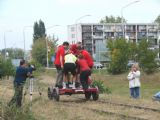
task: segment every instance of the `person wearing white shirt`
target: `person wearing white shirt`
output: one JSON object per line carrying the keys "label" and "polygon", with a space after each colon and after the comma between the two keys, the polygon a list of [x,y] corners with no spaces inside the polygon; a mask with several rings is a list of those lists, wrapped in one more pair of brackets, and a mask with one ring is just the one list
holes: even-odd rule
{"label": "person wearing white shirt", "polygon": [[132,65],[131,70],[128,75],[127,78],[129,81],[130,94],[131,98],[139,98],[140,96],[140,87],[141,85],[140,80],[140,76],[139,65],[136,63]]}

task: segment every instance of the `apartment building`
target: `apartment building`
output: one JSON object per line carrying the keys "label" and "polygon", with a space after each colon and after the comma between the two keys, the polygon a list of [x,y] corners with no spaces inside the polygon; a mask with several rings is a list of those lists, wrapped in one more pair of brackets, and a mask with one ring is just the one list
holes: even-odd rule
{"label": "apartment building", "polygon": [[[123,24],[119,23],[97,24],[85,23],[87,24],[81,24],[69,25],[68,28],[68,39],[70,43],[76,43],[77,41],[81,41],[83,45],[91,54],[95,60],[96,61],[107,61],[107,58],[102,54],[105,53],[107,51],[106,44],[108,39],[112,39],[115,40],[116,38],[120,38],[125,37],[126,40],[129,41],[138,43],[141,39],[146,38],[150,43],[150,49],[159,49],[160,43],[160,29],[158,25],[159,24],[151,23],[127,23]],[[158,56],[159,58],[159,53]]]}

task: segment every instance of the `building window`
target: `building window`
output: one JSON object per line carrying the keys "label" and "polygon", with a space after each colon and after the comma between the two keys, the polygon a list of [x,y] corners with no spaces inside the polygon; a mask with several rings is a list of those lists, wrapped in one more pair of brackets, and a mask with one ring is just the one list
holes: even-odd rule
{"label": "building window", "polygon": [[71,38],[75,38],[75,34],[73,34],[72,33]]}
{"label": "building window", "polygon": [[71,27],[71,31],[74,32],[75,30],[75,28],[73,27]]}

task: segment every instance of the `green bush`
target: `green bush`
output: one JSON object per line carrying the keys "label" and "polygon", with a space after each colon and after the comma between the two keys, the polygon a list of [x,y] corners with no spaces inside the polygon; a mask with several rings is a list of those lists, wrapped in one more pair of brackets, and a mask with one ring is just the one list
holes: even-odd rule
{"label": "green bush", "polygon": [[15,68],[12,64],[11,60],[9,59],[5,60],[4,58],[0,57],[0,78],[7,76],[14,76],[15,74]]}
{"label": "green bush", "polygon": [[126,68],[129,58],[129,45],[125,39],[116,39],[115,41],[111,40],[108,41],[107,46],[109,48],[110,54],[110,60],[111,58],[110,67],[108,68],[108,72],[114,74],[119,74],[125,72],[127,69]]}
{"label": "green bush", "polygon": [[105,86],[103,81],[99,80],[94,80],[92,84],[92,87],[96,87],[97,86],[101,94],[102,93],[109,93],[107,94],[111,93],[111,90]]}
{"label": "green bush", "polygon": [[143,39],[145,40],[140,41],[139,45],[138,46],[139,49],[137,50],[139,51],[138,54],[138,61],[144,72],[148,74],[152,73],[156,70],[157,66],[157,64],[155,60],[157,53],[158,52],[147,48],[149,48],[149,42],[148,44],[147,40]]}

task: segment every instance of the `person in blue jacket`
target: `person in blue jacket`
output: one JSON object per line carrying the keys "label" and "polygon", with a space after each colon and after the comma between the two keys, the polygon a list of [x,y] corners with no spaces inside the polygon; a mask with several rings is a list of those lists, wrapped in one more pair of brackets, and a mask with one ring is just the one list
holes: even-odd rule
{"label": "person in blue jacket", "polygon": [[31,75],[30,74],[29,69],[25,66],[27,66],[25,60],[22,59],[20,62],[20,66],[18,68],[17,66],[16,73],[14,81],[14,87],[15,91],[14,95],[9,103],[9,106],[14,105],[18,106],[16,107],[21,107],[22,103],[23,89],[24,85],[26,81],[26,78]]}

